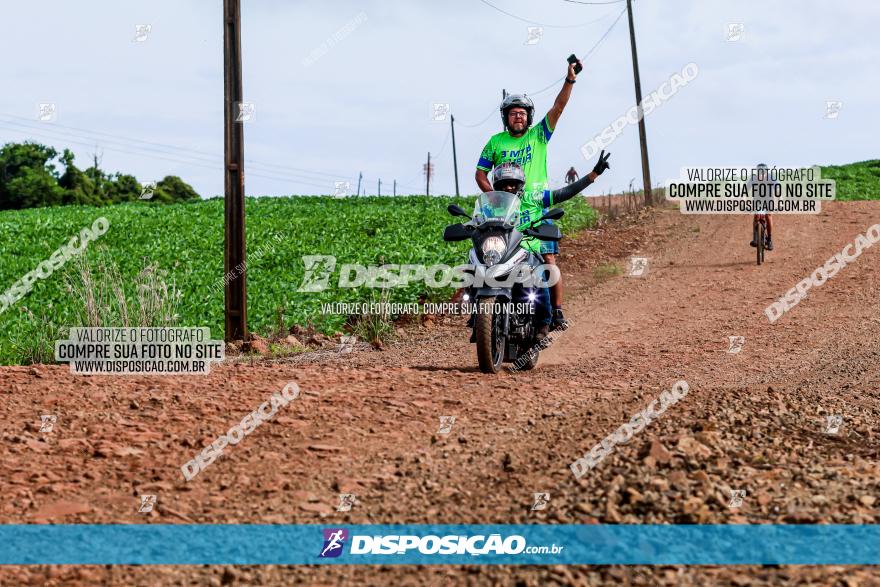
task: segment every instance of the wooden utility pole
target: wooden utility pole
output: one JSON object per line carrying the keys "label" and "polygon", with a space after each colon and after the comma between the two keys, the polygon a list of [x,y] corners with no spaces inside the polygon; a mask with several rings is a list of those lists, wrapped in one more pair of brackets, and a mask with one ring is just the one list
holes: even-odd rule
{"label": "wooden utility pole", "polygon": [[393,195],[396,196],[396,178],[393,182]]}
{"label": "wooden utility pole", "polygon": [[430,196],[430,181],[432,173],[432,165],[430,161],[430,152],[428,152],[427,157],[427,162],[424,167],[426,178],[426,195]]}
{"label": "wooden utility pole", "polygon": [[627,0],[627,7],[633,66],[635,89],[639,121],[638,125],[639,131],[643,178],[645,205],[652,206],[652,197],[648,155],[644,117],[638,64],[633,19],[632,5],[631,0]]}
{"label": "wooden utility pole", "polygon": [[381,196],[381,180],[379,177],[378,182],[377,196]]}
{"label": "wooden utility pole", "polygon": [[242,340],[247,337],[246,258],[243,128],[240,111],[243,98],[242,79],[240,0],[224,0],[224,142],[225,164],[225,232],[224,263],[225,275],[234,270],[242,273],[225,285],[225,341]]}
{"label": "wooden utility pole", "polygon": [[451,125],[451,130],[452,146],[453,154],[454,170],[455,178],[456,196],[459,196],[459,186],[457,164],[456,146],[454,128],[454,115],[450,115]]}

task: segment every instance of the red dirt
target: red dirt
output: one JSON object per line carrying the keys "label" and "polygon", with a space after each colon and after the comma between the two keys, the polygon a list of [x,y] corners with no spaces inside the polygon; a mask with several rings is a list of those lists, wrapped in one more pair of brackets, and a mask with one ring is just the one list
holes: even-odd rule
{"label": "red dirt", "polygon": [[[762,310],[880,218],[880,202],[827,204],[821,216],[779,216],[775,244],[764,266],[755,265],[748,216],[684,216],[673,210],[645,211],[636,222],[621,222],[562,241],[561,265],[567,288],[565,311],[574,324],[543,355],[536,371],[481,375],[461,317],[427,322],[379,351],[363,343],[347,354],[324,350],[282,361],[228,362],[203,377],[75,376],[65,366],[1,367],[0,522],[5,523],[687,523],[880,523],[880,366],[880,301],[877,296],[880,247],[869,249],[771,326]],[[372,584],[790,585],[880,585],[877,567],[562,567],[431,566],[427,567],[40,567],[0,568],[0,584],[105,584],[124,585],[333,583]],[[179,467],[290,380],[299,383],[301,395],[188,483]],[[688,395],[578,481],[567,466],[680,379],[690,383]],[[648,273],[642,279],[613,274],[632,253],[650,258]],[[355,493],[358,501],[350,513],[335,512],[339,493]],[[531,513],[532,492],[551,492],[547,509]],[[153,514],[137,513],[143,493],[159,496]],[[58,415],[52,433],[39,432],[41,413]],[[729,354],[727,336],[745,336],[742,353]],[[827,415],[843,416],[838,434],[825,434]],[[732,488],[748,491],[741,507],[728,507]],[[451,434],[438,434],[439,417],[455,416]]]}

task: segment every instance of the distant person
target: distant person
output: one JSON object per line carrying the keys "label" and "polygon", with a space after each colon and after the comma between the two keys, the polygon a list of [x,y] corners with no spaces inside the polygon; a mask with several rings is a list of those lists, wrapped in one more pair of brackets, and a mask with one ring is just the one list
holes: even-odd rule
{"label": "distant person", "polygon": [[[768,167],[764,162],[757,165],[756,171],[747,184],[754,195],[758,185],[765,185],[769,187],[777,183],[775,180],[770,179]],[[765,213],[766,221],[766,233],[764,246],[769,251],[773,250],[772,232],[773,224],[771,213]],[[758,218],[760,214],[755,214],[753,217],[753,238],[749,245],[757,248],[758,230]],[[764,198],[765,203],[773,198]]]}
{"label": "distant person", "polygon": [[569,185],[573,183],[578,180],[579,176],[577,172],[573,166],[572,166],[566,174],[565,179],[566,185]]}

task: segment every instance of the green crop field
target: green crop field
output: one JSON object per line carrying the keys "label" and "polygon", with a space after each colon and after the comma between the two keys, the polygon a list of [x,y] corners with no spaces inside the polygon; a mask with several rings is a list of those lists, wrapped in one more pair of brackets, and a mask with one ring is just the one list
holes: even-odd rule
{"label": "green crop field", "polygon": [[[321,303],[378,301],[377,290],[332,288],[318,293],[297,293],[304,274],[303,255],[334,255],[338,263],[455,265],[464,262],[468,243],[443,243],[442,229],[454,220],[444,209],[453,201],[470,210],[473,199],[417,196],[345,198],[304,196],[279,198],[247,198],[249,327],[256,332],[266,334],[276,327],[280,310],[284,324],[312,324],[323,332],[339,331],[346,317],[321,314]],[[60,246],[103,215],[111,223],[108,232],[89,245],[84,256],[94,268],[97,257],[107,258],[119,268],[121,285],[129,299],[137,298],[136,277],[148,262],[167,272],[165,281],[180,291],[177,326],[210,326],[214,338],[223,338],[223,200],[211,200],[161,206],[140,202],[101,207],[59,207],[0,212],[0,236],[5,248],[0,264],[0,291],[4,291],[51,256]],[[78,275],[76,257],[46,278],[36,280],[30,293],[0,313],[0,364],[16,364],[26,360],[24,351],[38,336],[46,336],[47,326],[75,326],[83,302],[65,289],[65,278]],[[880,199],[880,159],[846,165],[822,167],[823,177],[837,180],[838,200]],[[453,291],[427,288],[423,282],[389,290],[388,302],[433,301],[447,299]],[[567,214],[561,223],[567,233],[589,226],[597,216],[582,198],[562,205]]]}
{"label": "green crop field", "polygon": [[880,160],[870,160],[861,162],[838,166],[822,166],[822,179],[832,179],[836,181],[836,200],[869,200],[880,199]]}
{"label": "green crop field", "polygon": [[[321,314],[321,302],[378,301],[377,290],[334,288],[318,293],[297,293],[304,274],[303,255],[335,255],[338,263],[455,265],[466,262],[467,243],[445,243],[442,238],[443,227],[456,221],[446,211],[447,204],[457,202],[470,212],[473,198],[426,197],[420,196],[343,198],[307,196],[276,198],[247,198],[247,247],[253,257],[248,263],[248,290],[249,328],[264,335],[274,328],[281,307],[285,325],[311,323],[324,332],[339,331],[346,317]],[[59,207],[0,212],[0,238],[5,245],[0,267],[0,290],[5,291],[98,217],[106,217],[110,225],[108,232],[88,245],[85,254],[91,265],[97,256],[111,259],[118,267],[126,297],[136,298],[135,279],[147,261],[168,272],[164,280],[180,289],[177,326],[210,326],[213,338],[223,338],[223,200],[212,200],[161,206],[138,202],[102,207]],[[36,280],[31,291],[0,314],[0,364],[21,363],[23,350],[38,336],[46,323],[62,326],[77,326],[77,298],[65,289],[65,277],[78,274],[76,257],[46,278]],[[430,289],[423,282],[389,290],[388,302],[448,299],[453,290]],[[563,204],[567,216],[560,222],[565,233],[591,225],[597,215],[581,198]]]}

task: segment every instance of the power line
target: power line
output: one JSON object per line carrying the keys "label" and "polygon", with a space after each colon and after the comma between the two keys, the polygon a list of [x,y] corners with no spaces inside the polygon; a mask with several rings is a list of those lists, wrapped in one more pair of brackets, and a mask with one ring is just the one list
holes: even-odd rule
{"label": "power line", "polygon": [[564,1],[572,3],[587,5],[607,5],[623,2],[626,0],[614,0],[595,2],[590,1],[570,0],[564,0]]}
{"label": "power line", "polygon": [[447,131],[443,142],[440,149],[435,157],[435,160],[438,159],[445,149],[445,148],[448,143],[449,138],[451,133],[451,126]]}
{"label": "power line", "polygon": [[477,123],[473,124],[460,124],[459,126],[467,128],[474,128],[480,126],[482,126],[494,113],[495,115],[495,110],[493,109],[483,120]]}
{"label": "power line", "polygon": [[[478,0],[482,3],[508,16],[523,22],[534,25],[550,28],[559,28],[563,29],[570,28],[577,28],[598,22],[606,18],[609,15],[607,14],[597,19],[578,24],[566,25],[559,25],[543,23],[527,19],[506,11],[486,0]],[[619,2],[624,0],[615,0]]]}
{"label": "power line", "polygon": [[[625,7],[618,15],[605,32],[580,60],[583,62],[596,50],[607,37],[614,28],[626,11]],[[547,86],[535,92],[527,92],[526,95],[531,96],[538,95],[558,85],[566,76],[562,76]],[[496,111],[494,108],[481,122],[474,124],[460,124],[460,126],[468,128],[473,128],[484,125]],[[616,0],[608,3],[615,3],[626,0]]]}
{"label": "power line", "polygon": [[[65,141],[71,144],[94,147],[96,141],[110,151],[130,154],[182,164],[217,170],[222,168],[219,162],[220,156],[204,151],[137,139],[132,139],[119,135],[97,131],[92,131],[55,123],[49,124],[36,122],[10,114],[1,116],[25,121],[21,122],[0,118],[0,122],[19,127],[15,128],[0,126],[4,130],[51,139],[57,141]],[[299,183],[310,187],[329,191],[329,186],[322,177],[310,177],[297,171],[293,172],[287,170],[300,170],[298,168],[246,160],[255,169],[247,175],[280,182]],[[306,170],[301,170],[330,178],[335,181],[346,180],[348,173],[332,174]],[[409,180],[397,184],[417,192],[421,189],[412,183],[422,173],[418,173]],[[448,128],[440,152],[444,151],[450,135]]]}
{"label": "power line", "polygon": [[[102,145],[108,151],[130,154],[182,164],[215,170],[222,170],[223,166],[219,161],[214,163],[170,157],[134,150],[137,147],[129,148]],[[54,140],[64,140],[70,143],[93,148],[95,143],[79,141],[69,138],[60,139],[56,136],[35,131],[26,127],[27,130],[8,127],[0,125],[0,129],[15,132],[29,136],[38,136]],[[265,173],[250,172],[249,176],[271,179],[289,183],[296,182],[319,188],[326,188],[325,184],[314,183],[315,178],[306,179],[293,177],[285,177],[277,175],[269,175]]]}
{"label": "power line", "polygon": [[[65,132],[59,129],[55,132],[85,138],[85,136],[78,133],[86,133],[86,135],[94,135],[96,137],[86,136],[95,140],[100,136],[116,139],[115,142],[138,143],[154,147],[160,147],[160,149],[149,149],[159,152],[166,150],[180,151],[188,156],[204,160],[214,161],[222,156],[217,153],[212,153],[205,151],[128,137],[109,133],[78,128],[53,122],[52,127],[77,132]],[[284,171],[290,170],[298,174],[304,173],[332,178],[336,178],[347,175],[343,173],[330,173],[282,165],[267,163],[246,159],[246,163],[257,166],[276,169]],[[42,127],[49,126],[44,123],[37,123],[29,119],[9,114],[1,114],[3,116],[21,121],[5,120],[4,122],[30,127]],[[137,146],[139,148],[149,148]]]}
{"label": "power line", "polygon": [[[624,8],[606,31],[590,49],[580,60],[582,62],[586,61],[589,56],[597,49],[610,33],[626,11],[626,8]],[[558,79],[544,88],[535,92],[526,95],[534,96],[542,93],[558,85],[567,76],[563,76]]]}

